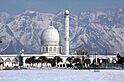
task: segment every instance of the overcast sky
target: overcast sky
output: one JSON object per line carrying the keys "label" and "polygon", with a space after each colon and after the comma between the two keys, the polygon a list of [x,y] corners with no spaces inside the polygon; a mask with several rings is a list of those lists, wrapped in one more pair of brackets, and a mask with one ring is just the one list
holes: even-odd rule
{"label": "overcast sky", "polygon": [[109,9],[120,8],[124,8],[124,0],[0,0],[0,12],[3,11],[7,12],[11,14],[17,14],[25,11],[26,10],[31,10],[40,12],[55,13],[59,12],[60,10],[69,9],[70,11],[71,12],[75,14],[77,14],[81,12],[82,11],[92,10],[99,9]]}

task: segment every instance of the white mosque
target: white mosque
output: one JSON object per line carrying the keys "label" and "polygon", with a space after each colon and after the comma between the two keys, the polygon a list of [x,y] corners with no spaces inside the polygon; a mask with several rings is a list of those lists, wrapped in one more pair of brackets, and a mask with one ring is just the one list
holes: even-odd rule
{"label": "white mosque", "polygon": [[[20,62],[19,57],[21,56],[23,60],[22,61],[23,65],[22,63],[23,66],[27,66],[27,63],[25,63],[26,59],[31,57],[34,56],[37,58],[41,57],[42,56],[46,56],[48,58],[52,58],[56,56],[58,56],[62,58],[63,60],[64,61],[60,63],[57,65],[67,66],[65,65],[69,62],[66,61],[67,57],[71,57],[72,55],[70,55],[69,54],[69,12],[67,9],[64,14],[65,22],[65,45],[64,50],[65,48],[64,52],[66,53],[62,54],[61,55],[62,50],[62,46],[61,48],[59,41],[60,43],[60,38],[58,30],[54,28],[54,27],[51,22],[51,24],[50,24],[48,28],[43,31],[41,37],[41,54],[25,54],[23,48],[20,52],[20,54],[13,54],[9,55],[11,54],[0,55],[0,65],[1,67],[12,66],[19,66],[19,60]],[[73,57],[77,57],[82,58],[82,55],[73,55],[73,56]],[[112,55],[108,57],[112,60],[114,57],[115,59],[115,54],[114,56]],[[106,58],[101,55],[100,55],[96,57],[102,58]],[[93,60],[93,57],[92,57],[89,59]]]}

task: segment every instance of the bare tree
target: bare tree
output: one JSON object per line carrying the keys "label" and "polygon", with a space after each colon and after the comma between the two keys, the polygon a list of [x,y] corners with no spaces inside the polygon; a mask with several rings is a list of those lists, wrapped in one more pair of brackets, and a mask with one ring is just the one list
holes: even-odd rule
{"label": "bare tree", "polygon": [[77,55],[82,55],[81,59],[81,63],[83,67],[84,65],[84,61],[87,57],[88,60],[89,56],[89,50],[87,49],[82,48],[77,50]]}
{"label": "bare tree", "polygon": [[59,62],[63,62],[62,58],[59,56],[55,56],[53,59],[55,66],[57,66]]}
{"label": "bare tree", "polygon": [[35,56],[33,56],[31,57],[26,59],[25,62],[26,63],[30,64],[30,67],[31,65],[32,67],[35,62]]}
{"label": "bare tree", "polygon": [[47,63],[48,60],[46,56],[41,56],[37,59],[41,62],[41,68],[43,65],[43,63]]}

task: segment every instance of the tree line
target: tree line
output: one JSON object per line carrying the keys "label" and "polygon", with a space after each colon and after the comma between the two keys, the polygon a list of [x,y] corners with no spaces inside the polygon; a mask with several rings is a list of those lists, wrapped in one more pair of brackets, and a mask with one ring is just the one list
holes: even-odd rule
{"label": "tree line", "polygon": [[[78,57],[72,57],[74,56],[68,57],[66,58],[66,62],[69,62],[67,63],[66,63],[66,67],[69,68],[73,68],[74,66],[80,69],[80,68],[85,67],[100,66],[108,64],[110,64],[110,59],[109,58],[105,59],[94,58],[93,61],[91,61],[90,56],[87,51],[85,52],[81,50],[78,50],[77,53],[77,55],[83,55],[80,57],[76,56]],[[30,66],[34,66],[34,64],[37,65],[40,63],[41,65],[41,67],[43,67],[43,63],[46,63],[46,66],[48,63],[51,64],[52,67],[58,66],[58,63],[63,62],[63,60],[60,56],[56,56],[52,58],[47,58],[46,56],[42,56],[36,59],[36,57],[34,56],[31,57],[26,59],[25,62],[26,63],[30,65]],[[121,57],[119,53],[117,55],[117,59],[113,59],[111,63],[112,64],[119,64],[123,65],[124,63],[124,57]]]}

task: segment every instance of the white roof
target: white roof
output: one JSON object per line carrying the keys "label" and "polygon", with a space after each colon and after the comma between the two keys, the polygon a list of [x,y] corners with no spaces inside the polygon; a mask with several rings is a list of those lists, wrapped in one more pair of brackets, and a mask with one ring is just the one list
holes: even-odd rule
{"label": "white roof", "polygon": [[60,39],[58,30],[53,27],[55,26],[49,26],[48,28],[44,30],[41,37],[42,45],[59,45],[59,39]]}

